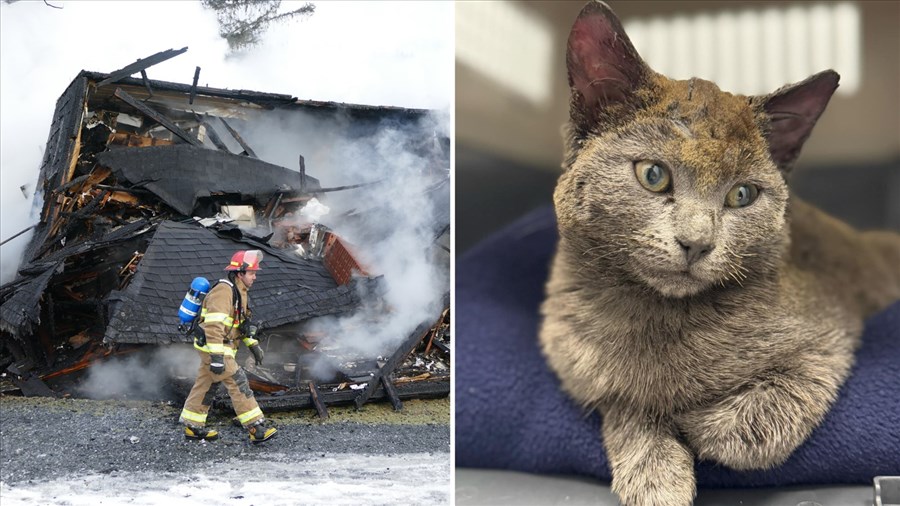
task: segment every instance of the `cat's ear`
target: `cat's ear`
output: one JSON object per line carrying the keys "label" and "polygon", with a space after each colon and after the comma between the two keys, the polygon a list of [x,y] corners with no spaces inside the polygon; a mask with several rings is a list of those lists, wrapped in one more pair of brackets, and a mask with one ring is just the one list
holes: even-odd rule
{"label": "cat's ear", "polygon": [[768,127],[765,133],[772,159],[780,169],[787,172],[798,157],[803,144],[809,136],[816,122],[821,115],[838,85],[839,76],[834,70],[826,70],[795,84],[788,85],[767,96],[754,97],[753,101],[757,103],[768,117]]}
{"label": "cat's ear", "polygon": [[623,107],[636,106],[637,99],[634,92],[652,71],[643,62],[627,36],[618,18],[605,3],[592,0],[581,11],[573,26],[568,39],[567,54],[568,79],[572,94],[570,114],[577,131],[585,132],[594,127],[600,115],[621,111]]}

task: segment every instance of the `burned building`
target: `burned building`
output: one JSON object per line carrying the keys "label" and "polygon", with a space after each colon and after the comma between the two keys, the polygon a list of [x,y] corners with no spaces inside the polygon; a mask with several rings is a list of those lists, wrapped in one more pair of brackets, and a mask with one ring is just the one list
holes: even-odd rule
{"label": "burned building", "polygon": [[[308,153],[294,152],[294,169],[262,160],[252,144],[254,126],[269,117],[299,117],[315,131],[317,124],[342,124],[344,140],[349,144],[386,128],[403,129],[402,144],[390,148],[415,157],[418,175],[428,181],[421,206],[430,208],[420,250],[449,266],[449,138],[425,126],[432,111],[301,100],[288,95],[198,86],[199,67],[192,85],[148,79],[146,68],[187,50],[163,51],[112,73],[80,71],[57,102],[37,185],[41,202],[40,220],[25,251],[15,279],[0,288],[0,366],[23,394],[51,394],[60,390],[53,383],[104,358],[148,346],[188,345],[189,339],[178,327],[177,309],[194,276],[217,280],[230,254],[241,248],[265,251],[264,269],[252,295],[254,320],[259,321],[274,361],[269,367],[249,370],[254,388],[271,395],[274,407],[317,406],[322,414],[328,402],[362,402],[383,397],[398,403],[403,396],[440,396],[449,394],[449,296],[445,295],[439,308],[421,321],[409,322],[409,332],[392,339],[392,349],[347,365],[331,352],[330,377],[313,377],[304,366],[333,338],[306,331],[305,324],[317,317],[348,315],[363,307],[392,311],[382,296],[389,282],[377,266],[364,262],[367,236],[384,236],[392,221],[389,216],[350,242],[338,230],[300,217],[306,205],[343,193],[355,192],[354,207],[342,213],[343,223],[362,222],[382,205],[370,196],[398,184],[389,177],[324,188]],[[322,384],[331,386],[325,395],[317,391]],[[279,142],[280,149],[291,149],[292,142]]]}

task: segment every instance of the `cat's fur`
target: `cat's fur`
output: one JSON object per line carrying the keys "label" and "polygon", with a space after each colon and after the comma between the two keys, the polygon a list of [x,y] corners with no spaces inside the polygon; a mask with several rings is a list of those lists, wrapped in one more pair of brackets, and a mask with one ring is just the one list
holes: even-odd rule
{"label": "cat's fur", "polygon": [[[612,487],[626,505],[689,505],[695,495],[694,458],[713,460],[738,470],[772,467],[784,461],[823,419],[849,372],[864,318],[900,297],[900,234],[857,231],[790,195],[785,181],[802,145],[837,86],[838,74],[829,70],[760,98],[732,95],[703,80],[674,81],[656,73],[642,62],[612,11],[602,2],[589,2],[576,20],[569,38],[567,58],[571,95],[571,118],[565,129],[566,155],[554,198],[560,237],[548,284],[540,338],[543,352],[568,394],[585,407],[600,410],[603,418],[603,438],[613,475]],[[640,160],[658,161],[671,169],[672,188],[656,194],[638,184],[633,163]],[[761,187],[757,201],[743,208],[724,207],[725,194],[737,183],[751,182]],[[679,242],[713,247],[692,264]]]}

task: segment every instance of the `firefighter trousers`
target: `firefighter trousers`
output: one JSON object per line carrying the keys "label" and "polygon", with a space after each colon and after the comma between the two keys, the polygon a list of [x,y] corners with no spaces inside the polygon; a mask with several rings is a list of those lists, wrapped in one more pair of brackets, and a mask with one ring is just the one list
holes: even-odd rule
{"label": "firefighter trousers", "polygon": [[201,362],[195,383],[186,400],[180,419],[181,423],[194,427],[203,427],[216,392],[216,388],[219,382],[223,383],[226,387],[239,422],[246,428],[264,417],[254,396],[245,373],[232,356],[224,355],[225,371],[221,374],[213,374],[209,368],[211,360],[210,355],[204,352],[199,352],[201,356]]}

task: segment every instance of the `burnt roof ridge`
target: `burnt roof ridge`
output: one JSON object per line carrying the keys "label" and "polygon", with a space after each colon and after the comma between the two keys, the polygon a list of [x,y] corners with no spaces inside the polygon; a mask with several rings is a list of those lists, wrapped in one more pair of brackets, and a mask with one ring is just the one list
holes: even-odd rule
{"label": "burnt roof ridge", "polygon": [[[318,264],[323,264],[322,259],[303,258],[295,254],[289,249],[277,248],[265,242],[262,242],[242,234],[238,237],[233,234],[223,233],[217,230],[208,228],[196,221],[182,222],[171,220],[165,220],[160,226],[173,227],[184,227],[184,229],[192,228],[198,230],[203,230],[220,238],[230,240],[236,243],[253,247],[251,248],[240,248],[238,245],[237,249],[258,249],[263,250],[266,255],[271,255],[276,257],[283,261],[300,266],[304,266],[311,263]],[[262,268],[266,268],[263,263]]]}
{"label": "burnt roof ridge", "polygon": [[[98,153],[96,159],[98,163],[113,170],[117,175],[132,183],[143,182],[142,188],[152,192],[183,216],[192,216],[200,198],[210,197],[217,193],[232,193],[251,196],[260,200],[266,200],[278,191],[283,191],[283,185],[288,183],[290,188],[298,188],[302,185],[300,172],[258,159],[211,149],[183,144],[122,148]],[[306,175],[307,188],[313,191],[321,186],[316,177]]]}
{"label": "burnt roof ridge", "polygon": [[30,279],[14,290],[0,306],[0,329],[9,333],[20,342],[24,342],[24,338],[33,334],[33,327],[40,323],[40,313],[41,305],[39,301],[51,278],[61,267],[62,259],[52,264],[49,264],[46,270]]}
{"label": "burnt roof ridge", "polygon": [[77,133],[81,127],[81,113],[84,107],[87,84],[87,79],[79,73],[70,83],[57,100],[47,139],[35,190],[35,199],[39,193],[42,199],[46,199],[42,212],[41,219],[35,227],[31,238],[22,255],[20,263],[32,261],[37,257],[48,237],[50,227],[46,220],[46,213],[56,206],[55,200],[50,198],[51,192],[58,187],[65,172],[64,168],[69,167]]}
{"label": "burnt roof ridge", "polygon": [[136,237],[153,229],[160,220],[141,218],[132,222],[119,226],[100,238],[94,239],[88,238],[80,242],[68,243],[61,249],[43,257],[34,260],[22,266],[19,271],[29,271],[44,264],[51,263],[85,252],[110,246],[116,243]]}
{"label": "burnt roof ridge", "polygon": [[[298,98],[288,94],[284,94],[242,89],[234,89],[203,86],[196,86],[196,95],[202,95],[243,100],[268,108],[276,106],[285,106],[289,107],[306,106],[318,108],[344,109],[366,111],[402,112],[416,114],[426,114],[434,111],[433,109],[417,108],[411,108],[399,106],[362,104],[357,103],[303,99]],[[191,84],[149,79],[147,79],[153,89],[190,93]],[[109,77],[111,73],[87,70],[81,70],[77,77],[85,77],[97,83]],[[144,87],[144,82],[141,78],[125,77],[108,86],[119,84]]]}
{"label": "burnt roof ridge", "polygon": [[[280,102],[289,103],[296,100],[292,95],[239,89],[220,88],[204,86],[196,86],[196,95],[204,95],[247,100],[251,102],[262,99],[261,105]],[[147,79],[152,88],[166,91],[189,92],[192,84],[152,79]],[[87,70],[80,70],[78,77],[85,77],[91,80],[96,84],[109,77],[111,73]],[[113,86],[120,84],[139,86],[144,87],[143,79],[129,76],[104,86]]]}

